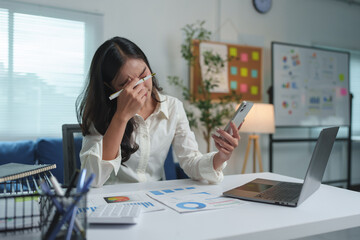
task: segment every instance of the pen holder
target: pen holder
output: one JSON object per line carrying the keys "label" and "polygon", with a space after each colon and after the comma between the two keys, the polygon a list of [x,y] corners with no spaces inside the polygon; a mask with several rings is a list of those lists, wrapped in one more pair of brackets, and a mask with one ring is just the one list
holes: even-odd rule
{"label": "pen holder", "polygon": [[47,194],[42,194],[40,202],[41,209],[40,214],[41,238],[46,240],[51,239],[86,239],[86,228],[87,224],[86,209],[86,193],[71,193],[68,197],[64,196],[60,196],[55,194],[51,195]]}

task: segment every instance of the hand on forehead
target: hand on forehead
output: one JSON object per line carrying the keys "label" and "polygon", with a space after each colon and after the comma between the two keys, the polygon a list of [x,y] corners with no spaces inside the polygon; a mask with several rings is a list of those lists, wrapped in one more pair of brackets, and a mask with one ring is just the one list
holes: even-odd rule
{"label": "hand on forehead", "polygon": [[143,78],[144,78],[149,71],[144,61],[139,59],[129,59],[123,66],[120,70],[120,71],[116,79],[115,78],[113,83],[116,87],[120,87],[124,85],[129,81],[127,80],[138,78],[138,79]]}

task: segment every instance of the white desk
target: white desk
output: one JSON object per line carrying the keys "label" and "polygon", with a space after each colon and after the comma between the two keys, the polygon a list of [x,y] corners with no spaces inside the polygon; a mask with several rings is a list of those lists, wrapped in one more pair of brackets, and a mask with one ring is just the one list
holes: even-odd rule
{"label": "white desk", "polygon": [[[360,226],[360,193],[325,185],[321,185],[320,189],[299,206],[294,208],[258,203],[253,202],[230,208],[181,214],[171,209],[167,208],[163,211],[144,213],[141,220],[137,225],[127,226],[90,226],[87,231],[87,239],[108,239],[115,236],[122,239],[154,239],[158,240],[165,239],[251,239],[291,239]],[[218,185],[205,185],[199,182],[188,180],[178,180],[147,183],[113,185],[91,190],[90,194],[153,190],[157,189],[191,185],[200,185],[208,190],[215,190],[221,193],[259,177],[277,180],[296,181],[301,180],[270,173],[257,173],[251,174],[225,176],[224,181]]]}

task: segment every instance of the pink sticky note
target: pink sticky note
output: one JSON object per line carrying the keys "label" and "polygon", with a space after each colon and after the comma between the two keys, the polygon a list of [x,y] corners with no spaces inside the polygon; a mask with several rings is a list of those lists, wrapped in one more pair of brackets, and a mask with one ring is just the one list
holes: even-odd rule
{"label": "pink sticky note", "polygon": [[248,62],[248,54],[246,53],[241,53],[241,61],[244,62]]}
{"label": "pink sticky note", "polygon": [[345,88],[341,88],[340,91],[341,96],[345,96],[349,93],[347,93],[347,89]]}
{"label": "pink sticky note", "polygon": [[248,92],[248,85],[246,84],[240,84],[240,91],[241,93],[245,93]]}

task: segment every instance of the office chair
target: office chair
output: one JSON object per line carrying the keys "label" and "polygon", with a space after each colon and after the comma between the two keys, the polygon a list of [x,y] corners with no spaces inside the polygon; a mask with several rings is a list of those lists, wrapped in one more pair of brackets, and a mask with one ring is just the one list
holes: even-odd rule
{"label": "office chair", "polygon": [[[77,169],[80,169],[81,165],[79,155],[81,149],[82,141],[82,135],[78,137],[78,133],[82,133],[79,124],[62,124],[63,144],[64,168],[64,185],[68,187],[71,177]],[[164,164],[164,168],[166,180],[181,179],[188,178],[188,177],[181,168],[179,164],[174,162],[172,151],[171,145]]]}
{"label": "office chair", "polygon": [[63,147],[64,169],[64,185],[67,186],[70,182],[71,177],[78,168],[79,170],[81,166],[80,161],[79,153],[81,149],[82,141],[81,128],[79,124],[62,124]]}

